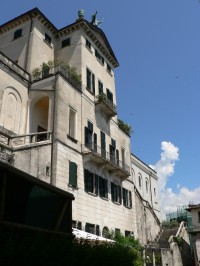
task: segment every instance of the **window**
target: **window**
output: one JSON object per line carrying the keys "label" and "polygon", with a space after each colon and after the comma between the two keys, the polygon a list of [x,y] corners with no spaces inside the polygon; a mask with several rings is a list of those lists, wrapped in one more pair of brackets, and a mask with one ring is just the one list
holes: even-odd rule
{"label": "window", "polygon": [[142,178],[140,174],[138,177],[139,188],[141,189],[142,187]]}
{"label": "window", "polygon": [[128,189],[123,188],[123,205],[128,208],[132,208],[132,195],[131,191],[126,190]]}
{"label": "window", "polygon": [[106,91],[108,100],[109,99],[113,104],[113,95],[111,91],[107,88]]}
{"label": "window", "polygon": [[156,188],[154,188],[154,195],[156,198]]}
{"label": "window", "polygon": [[99,79],[98,81],[98,85],[99,95],[103,94],[103,84]]}
{"label": "window", "polygon": [[107,69],[111,74],[111,67],[107,62]]}
{"label": "window", "polygon": [[73,219],[72,224],[73,229],[74,228],[78,228],[76,229],[82,230],[82,223],[79,221],[74,221]]}
{"label": "window", "polygon": [[120,233],[120,229],[116,228],[115,229],[115,235],[121,234]]}
{"label": "window", "polygon": [[146,190],[147,195],[148,193],[148,179],[146,179],[145,182]]}
{"label": "window", "polygon": [[45,41],[49,44],[51,45],[51,37],[47,34],[45,32]]}
{"label": "window", "polygon": [[93,94],[95,94],[95,76],[87,67],[87,89]]}
{"label": "window", "polygon": [[94,224],[86,223],[85,227],[85,231],[92,234],[95,234],[95,225]]}
{"label": "window", "polygon": [[98,60],[104,65],[104,60],[103,56],[101,56],[99,52],[97,52],[99,51],[95,49],[95,55]]}
{"label": "window", "polygon": [[132,231],[125,230],[125,237],[126,237],[130,236],[131,232]]}
{"label": "window", "polygon": [[198,223],[200,223],[200,210],[198,213]]}
{"label": "window", "polygon": [[15,31],[14,34],[14,40],[20,38],[22,35],[22,29],[19,29]]}
{"label": "window", "polygon": [[111,182],[111,198],[113,202],[121,204],[121,187]]}
{"label": "window", "polygon": [[104,198],[108,198],[108,181],[105,179],[99,176],[99,196]]}
{"label": "window", "polygon": [[115,157],[116,145],[116,141],[113,139],[111,139],[110,150],[110,161],[113,163],[115,163]]}
{"label": "window", "polygon": [[96,225],[96,235],[100,236],[100,226],[98,225]]}
{"label": "window", "polygon": [[68,38],[62,41],[62,48],[63,48],[70,45],[71,44],[71,40],[72,39]]}
{"label": "window", "polygon": [[98,175],[95,174],[91,172],[86,169],[84,171],[84,175],[85,191],[87,192],[94,193],[92,194],[98,195]]}
{"label": "window", "polygon": [[86,47],[88,47],[91,51],[91,44],[89,40],[87,38],[86,41]]}
{"label": "window", "polygon": [[77,164],[74,162],[69,161],[69,185],[74,186],[72,187],[77,187]]}
{"label": "window", "polygon": [[74,109],[70,107],[69,110],[69,136],[73,138],[74,139],[76,139],[76,110],[74,110]]}
{"label": "window", "polygon": [[50,176],[50,167],[48,166],[46,166],[46,176]]}
{"label": "window", "polygon": [[93,132],[93,124],[89,121],[88,120],[88,125],[89,126],[85,127],[85,146],[91,150],[95,152],[97,151],[97,134]]}

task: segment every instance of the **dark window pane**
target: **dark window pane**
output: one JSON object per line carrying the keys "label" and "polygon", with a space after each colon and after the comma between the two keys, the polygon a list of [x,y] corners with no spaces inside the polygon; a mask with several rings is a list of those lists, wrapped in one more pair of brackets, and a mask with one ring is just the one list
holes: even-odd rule
{"label": "dark window pane", "polygon": [[51,44],[51,37],[47,34],[45,32],[45,41],[50,44]]}
{"label": "dark window pane", "polygon": [[17,39],[22,36],[22,29],[19,29],[15,31],[14,35],[14,39]]}
{"label": "dark window pane", "polygon": [[64,40],[62,42],[62,48],[70,45],[70,38],[68,38]]}

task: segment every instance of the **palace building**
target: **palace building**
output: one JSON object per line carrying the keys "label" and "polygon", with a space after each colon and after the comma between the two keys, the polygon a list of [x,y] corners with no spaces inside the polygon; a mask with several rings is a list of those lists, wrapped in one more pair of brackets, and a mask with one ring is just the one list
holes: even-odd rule
{"label": "palace building", "polygon": [[131,153],[130,137],[128,132],[119,124],[117,109],[117,103],[115,86],[114,71],[119,64],[106,36],[99,26],[95,16],[91,23],[84,18],[84,11],[80,9],[77,19],[71,24],[58,30],[45,16],[39,9],[35,8],[0,26],[0,160],[4,163],[21,170],[26,173],[74,195],[75,199],[72,204],[72,211],[73,227],[101,236],[106,236],[108,229],[126,235],[133,234],[143,245],[150,241],[154,241],[160,230],[160,211],[158,189],[158,178],[155,171]]}

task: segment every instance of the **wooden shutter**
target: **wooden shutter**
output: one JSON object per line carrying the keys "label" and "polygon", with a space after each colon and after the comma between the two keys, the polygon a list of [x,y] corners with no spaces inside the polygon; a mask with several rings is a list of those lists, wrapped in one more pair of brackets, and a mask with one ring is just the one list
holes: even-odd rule
{"label": "wooden shutter", "polygon": [[100,197],[103,197],[103,179],[100,175],[99,177],[99,193]]}
{"label": "wooden shutter", "polygon": [[124,187],[122,190],[123,192],[123,205],[126,206],[126,195]]}
{"label": "wooden shutter", "polygon": [[108,180],[104,179],[104,184],[105,194],[105,198],[108,198]]}
{"label": "wooden shutter", "polygon": [[95,76],[96,75],[92,74],[92,91],[95,96]]}
{"label": "wooden shutter", "polygon": [[98,190],[99,186],[98,182],[99,184],[99,176],[95,174],[95,194],[98,195]]}
{"label": "wooden shutter", "polygon": [[129,193],[129,207],[132,208],[132,194],[130,190]]}
{"label": "wooden shutter", "polygon": [[87,193],[89,189],[88,188],[88,179],[89,171],[86,169],[84,169],[84,180],[85,190]]}
{"label": "wooden shutter", "polygon": [[94,147],[93,147],[95,152],[97,152],[97,134],[95,132],[93,135],[94,143]]}
{"label": "wooden shutter", "polygon": [[111,181],[111,198],[113,202],[114,200],[114,185]]}
{"label": "wooden shutter", "polygon": [[87,87],[90,91],[91,89],[91,73],[89,69],[87,69]]}
{"label": "wooden shutter", "polygon": [[99,95],[103,94],[103,84],[99,81],[98,81]]}
{"label": "wooden shutter", "polygon": [[73,162],[69,161],[69,184],[76,187],[77,185],[77,164]]}
{"label": "wooden shutter", "polygon": [[121,205],[122,201],[121,188],[120,186],[116,186],[118,187],[118,196],[119,202]]}

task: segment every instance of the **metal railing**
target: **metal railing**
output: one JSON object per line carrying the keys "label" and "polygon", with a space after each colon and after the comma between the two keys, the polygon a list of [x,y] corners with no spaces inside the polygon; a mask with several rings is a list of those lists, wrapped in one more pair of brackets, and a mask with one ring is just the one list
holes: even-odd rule
{"label": "metal railing", "polygon": [[95,102],[96,104],[99,103],[103,102],[105,104],[111,109],[112,109],[112,111],[116,113],[116,109],[117,109],[115,104],[109,99],[105,93],[103,93],[98,95],[97,94]]}
{"label": "metal railing", "polygon": [[51,141],[52,133],[53,132],[47,131],[46,132],[42,132],[32,133],[20,135],[11,136],[7,134],[1,132],[0,135],[0,144],[11,147],[17,147],[19,146],[33,144],[42,142],[47,141]]}
{"label": "metal railing", "polygon": [[119,168],[128,174],[130,174],[130,167],[120,160],[115,156],[109,152],[108,152],[104,149],[93,142],[92,143],[88,143],[82,146],[83,153],[87,153],[88,151],[89,150],[93,152],[96,155],[102,158],[102,159],[107,161],[112,164],[116,167]]}
{"label": "metal railing", "polygon": [[32,73],[31,78],[31,80],[32,82],[37,81],[42,79],[47,78],[53,75],[58,74],[62,75],[70,84],[80,91],[82,91],[82,85],[81,81],[77,80],[70,72],[71,71],[67,69],[60,65],[53,67],[45,69],[44,69],[33,75]]}

